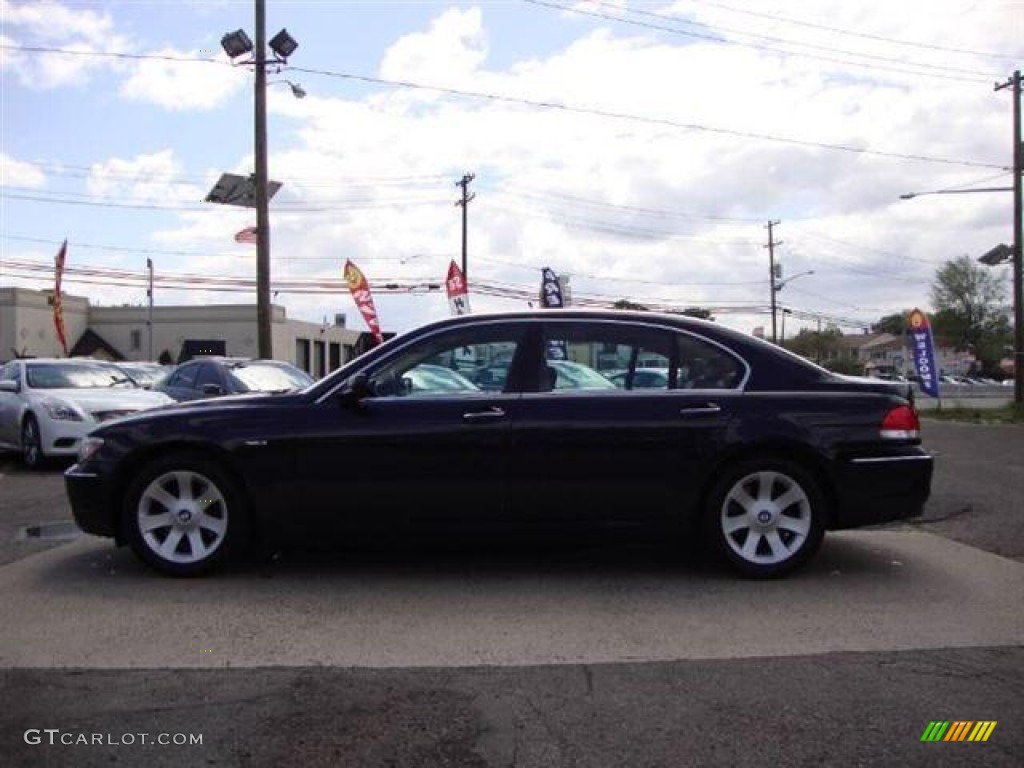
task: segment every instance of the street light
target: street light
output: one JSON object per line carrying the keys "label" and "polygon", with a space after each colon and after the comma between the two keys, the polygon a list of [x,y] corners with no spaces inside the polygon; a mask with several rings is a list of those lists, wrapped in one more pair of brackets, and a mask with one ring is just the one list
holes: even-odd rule
{"label": "street light", "polygon": [[946,189],[925,192],[905,193],[900,195],[900,199],[904,200],[908,200],[923,196],[930,195],[963,194],[982,192],[1013,191],[1013,187],[986,187],[982,188]]}
{"label": "street light", "polygon": [[783,308],[781,312],[782,317],[781,320],[781,333],[782,345],[784,346],[786,337],[785,332],[785,320],[786,316],[792,314],[792,310],[787,308]]}
{"label": "street light", "polygon": [[283,83],[289,86],[294,97],[301,100],[307,96],[307,92],[301,85],[285,79],[286,80],[280,80],[268,81],[268,85]]}
{"label": "street light", "polygon": [[[255,44],[242,29],[225,35],[220,42],[225,52],[233,61],[251,52],[253,58],[238,63],[253,66],[255,74],[254,105],[255,204],[257,215],[257,318],[258,356],[267,359],[273,358],[272,339],[272,310],[270,288],[270,246],[266,95],[267,85],[266,66],[286,64],[288,58],[299,45],[284,28],[270,40],[269,45],[275,57],[267,60],[266,17],[265,0],[254,0]],[[293,93],[300,99],[306,92],[288,81]]]}
{"label": "street light", "polygon": [[[771,308],[772,330],[772,342],[776,344],[778,340],[775,332],[777,312],[776,311],[776,294],[780,291],[790,282],[800,277],[808,275],[814,274],[814,270],[809,270],[796,274],[788,278],[780,280],[773,276],[771,288]],[[780,272],[781,270],[781,265],[777,265]]]}

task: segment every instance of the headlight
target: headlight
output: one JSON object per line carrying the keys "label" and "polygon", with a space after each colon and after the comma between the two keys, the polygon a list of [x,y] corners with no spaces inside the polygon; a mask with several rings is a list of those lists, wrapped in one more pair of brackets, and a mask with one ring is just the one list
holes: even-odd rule
{"label": "headlight", "polygon": [[41,404],[51,418],[55,420],[83,421],[83,417],[79,411],[69,404],[57,399],[46,399],[41,402]]}
{"label": "headlight", "polygon": [[78,452],[77,461],[80,464],[85,462],[95,455],[104,444],[104,439],[97,437],[87,436],[82,441]]}

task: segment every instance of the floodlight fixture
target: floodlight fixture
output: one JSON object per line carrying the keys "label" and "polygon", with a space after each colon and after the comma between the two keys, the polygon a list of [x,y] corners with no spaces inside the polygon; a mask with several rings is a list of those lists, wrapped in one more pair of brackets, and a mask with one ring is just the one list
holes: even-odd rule
{"label": "floodlight fixture", "polygon": [[994,266],[1011,261],[1014,254],[1013,248],[1006,244],[999,244],[978,258],[978,261],[988,266]]}
{"label": "floodlight fixture", "polygon": [[288,34],[287,29],[281,29],[269,42],[269,46],[277,56],[284,61],[295,52],[299,44]]}
{"label": "floodlight fixture", "polygon": [[221,40],[222,47],[229,58],[233,59],[251,52],[255,49],[252,41],[243,29],[239,29],[235,31],[224,35]]}

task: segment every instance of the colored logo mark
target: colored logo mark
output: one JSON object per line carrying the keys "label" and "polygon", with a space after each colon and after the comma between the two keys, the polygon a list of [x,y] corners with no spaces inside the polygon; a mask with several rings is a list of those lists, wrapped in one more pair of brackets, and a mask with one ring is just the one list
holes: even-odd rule
{"label": "colored logo mark", "polygon": [[922,735],[921,742],[951,741],[988,741],[998,721],[931,721]]}

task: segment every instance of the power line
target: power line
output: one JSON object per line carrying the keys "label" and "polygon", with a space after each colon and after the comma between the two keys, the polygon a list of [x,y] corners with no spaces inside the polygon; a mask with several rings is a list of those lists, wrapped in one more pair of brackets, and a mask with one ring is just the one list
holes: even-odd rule
{"label": "power line", "polygon": [[[384,86],[426,91],[501,103],[517,104],[530,107],[680,129],[813,148],[901,160],[973,167],[990,168],[1002,170],[1003,166],[998,164],[905,153],[889,152],[826,142],[820,142],[705,125],[599,109],[574,106],[556,102],[543,101],[488,92],[475,91],[339,72],[328,70],[289,66],[287,70]],[[132,58],[149,58],[145,55],[77,52],[55,49],[15,46],[0,44],[0,50],[70,53],[89,55],[126,56]],[[210,59],[189,59],[170,57],[175,60],[215,63],[225,63]]]}
{"label": "power line", "polygon": [[[877,70],[955,81],[975,83],[988,82],[992,77],[987,73],[957,69],[936,65],[919,64],[875,55],[846,51],[838,52],[865,58],[900,63],[909,66],[963,72],[973,75],[969,77],[955,76],[859,62],[834,57],[789,50],[753,43],[742,42],[719,36],[688,31],[599,12],[586,10],[577,5],[573,6],[540,0],[522,0],[528,4],[604,19],[692,38],[752,49]],[[829,50],[817,45],[739,32],[748,37],[816,49]],[[706,25],[695,22],[686,22],[648,12],[632,11],[637,13],[679,23],[691,24],[711,28]],[[735,34],[735,30],[724,30]]]}
{"label": "power line", "polygon": [[[279,213],[333,213],[346,210],[358,210],[398,206],[431,205],[448,205],[447,201],[439,198],[416,198],[412,199],[371,200],[367,199],[348,201],[327,201],[328,206],[318,205],[279,203],[274,205],[274,210]],[[80,205],[96,207],[183,212],[197,212],[211,209],[211,204],[199,203],[195,205],[161,205],[142,203],[119,202],[101,199],[71,199],[11,193],[0,190],[0,198],[54,204]],[[59,193],[71,196],[81,193]]]}
{"label": "power line", "polygon": [[904,153],[889,152],[845,145],[799,139],[676,121],[663,118],[654,118],[606,110],[579,107],[555,102],[542,101],[487,92],[475,91],[353,74],[301,67],[288,67],[292,71],[385,86],[427,91],[500,103],[507,103],[574,114],[580,114],[605,118],[716,134],[806,147],[903,160],[996,169],[1002,170],[1004,166],[997,164]]}
{"label": "power line", "polygon": [[1014,61],[1019,57],[1003,54],[978,51],[897,39],[872,34],[853,31],[838,28],[751,10],[738,8],[706,0],[691,0],[699,4],[732,12],[808,28],[880,42],[891,44],[949,53],[955,53],[1009,61]]}
{"label": "power line", "polygon": [[[658,209],[653,208],[613,203],[548,191],[532,190],[528,188],[507,185],[496,192],[500,195],[505,195],[530,200],[552,200],[575,203],[586,206],[651,216],[653,217],[689,220],[702,220],[741,223],[753,223],[761,220],[753,218],[730,217],[707,214],[688,213],[676,210]],[[515,191],[518,189],[526,190],[522,192]]]}

